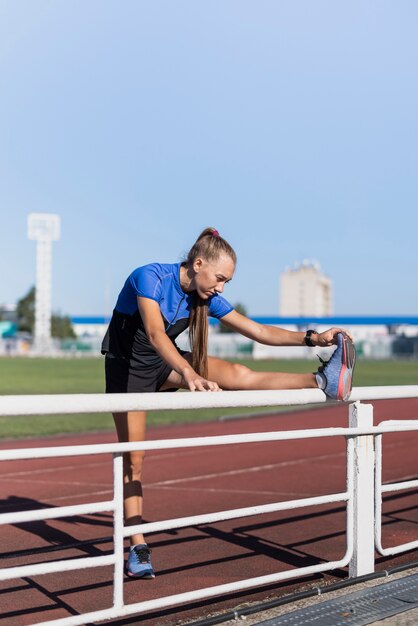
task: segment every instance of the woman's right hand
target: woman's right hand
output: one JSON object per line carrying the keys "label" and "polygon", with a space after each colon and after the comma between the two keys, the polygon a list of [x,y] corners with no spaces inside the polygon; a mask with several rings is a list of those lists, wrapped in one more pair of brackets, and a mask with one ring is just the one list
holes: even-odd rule
{"label": "woman's right hand", "polygon": [[207,380],[196,373],[192,368],[188,367],[183,370],[182,373],[183,380],[184,380],[190,391],[222,391],[216,382]]}

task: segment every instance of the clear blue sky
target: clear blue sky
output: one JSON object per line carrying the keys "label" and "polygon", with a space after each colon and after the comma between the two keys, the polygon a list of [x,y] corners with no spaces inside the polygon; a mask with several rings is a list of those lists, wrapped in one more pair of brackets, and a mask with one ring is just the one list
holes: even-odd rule
{"label": "clear blue sky", "polygon": [[416,1],[330,1],[257,0],[173,1],[87,0],[0,0],[0,303],[17,301],[35,281],[35,244],[25,236],[28,212],[60,213],[63,237],[53,247],[53,309],[73,315],[108,313],[127,274],[137,266],[152,261],[175,262],[181,258],[204,226],[213,225],[235,246],[239,261],[236,274],[225,295],[234,303],[243,301],[251,315],[277,314],[279,272],[299,259],[316,258],[334,282],[336,314],[416,314],[418,309],[418,201],[418,5]]}

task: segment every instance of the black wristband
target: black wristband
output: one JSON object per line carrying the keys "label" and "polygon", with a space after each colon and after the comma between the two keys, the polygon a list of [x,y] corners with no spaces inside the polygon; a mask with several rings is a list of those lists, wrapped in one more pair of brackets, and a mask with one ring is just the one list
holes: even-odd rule
{"label": "black wristband", "polygon": [[305,345],[310,346],[308,347],[313,347],[316,345],[312,342],[311,338],[311,335],[318,332],[315,330],[310,329],[308,330],[307,330],[304,340]]}

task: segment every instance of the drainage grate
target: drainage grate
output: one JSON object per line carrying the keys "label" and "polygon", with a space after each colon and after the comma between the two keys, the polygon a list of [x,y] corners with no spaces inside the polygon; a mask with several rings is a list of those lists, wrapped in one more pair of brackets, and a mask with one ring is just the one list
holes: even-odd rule
{"label": "drainage grate", "polygon": [[303,609],[298,610],[266,621],[259,622],[257,626],[307,626],[313,624],[317,626],[363,626],[414,608],[418,607],[418,573],[395,581],[379,585],[375,587],[356,592]]}

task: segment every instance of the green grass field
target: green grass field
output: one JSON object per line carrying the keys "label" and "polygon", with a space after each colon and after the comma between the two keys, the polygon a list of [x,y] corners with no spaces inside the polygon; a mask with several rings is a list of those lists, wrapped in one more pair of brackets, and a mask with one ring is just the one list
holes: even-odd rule
{"label": "green grass field", "polygon": [[[103,393],[104,389],[103,362],[101,358],[50,359],[0,358],[0,395],[11,394]],[[0,417],[0,438],[13,438],[104,430],[113,428],[113,421],[110,414],[82,414],[74,415]],[[354,386],[418,384],[418,361],[375,361],[359,360],[356,368]],[[161,411],[149,412],[148,424],[163,424],[214,419],[224,415],[259,411],[252,409],[212,409],[195,411]],[[313,371],[316,365],[314,361],[291,360],[281,361],[274,360],[258,361],[242,360],[241,362],[255,370],[301,372]]]}

